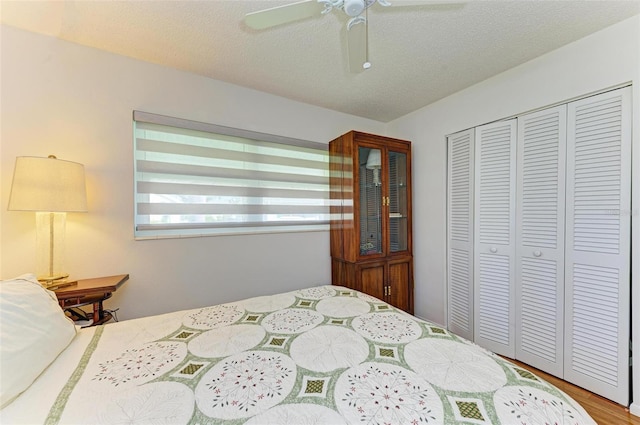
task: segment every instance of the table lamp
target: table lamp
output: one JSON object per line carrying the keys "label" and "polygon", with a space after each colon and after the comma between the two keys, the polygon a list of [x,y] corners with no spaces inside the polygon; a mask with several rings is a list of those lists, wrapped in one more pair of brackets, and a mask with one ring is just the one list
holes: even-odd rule
{"label": "table lamp", "polygon": [[377,149],[370,149],[366,164],[366,168],[373,170],[373,179],[375,187],[380,185],[381,156],[381,150]]}
{"label": "table lamp", "polygon": [[59,286],[69,274],[64,271],[64,245],[66,212],[86,212],[87,208],[84,166],[78,163],[58,159],[51,154],[48,158],[36,157],[17,157],[9,201],[8,211],[36,211],[36,254],[37,264],[36,273],[41,284],[46,287]]}

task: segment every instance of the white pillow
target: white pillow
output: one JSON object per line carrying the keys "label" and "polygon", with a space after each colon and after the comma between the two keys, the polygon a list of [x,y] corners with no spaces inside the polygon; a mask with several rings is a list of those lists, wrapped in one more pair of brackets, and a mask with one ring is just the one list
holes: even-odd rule
{"label": "white pillow", "polygon": [[71,320],[67,318],[58,303],[55,294],[40,285],[33,274],[26,274],[14,279],[0,281],[0,409],[8,404],[31,385],[35,380],[57,357],[69,344],[76,334],[76,328]]}

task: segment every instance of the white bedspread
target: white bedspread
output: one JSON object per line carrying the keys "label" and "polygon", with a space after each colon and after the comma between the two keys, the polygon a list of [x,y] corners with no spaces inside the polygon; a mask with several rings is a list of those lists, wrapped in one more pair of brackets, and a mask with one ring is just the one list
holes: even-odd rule
{"label": "white bedspread", "polygon": [[364,424],[533,424],[556,423],[580,425],[596,424],[580,406],[559,390],[526,371],[437,326],[401,312],[373,297],[337,286],[322,286],[293,292],[83,329],[72,343],[24,394],[0,412],[0,422],[4,424],[147,424],[228,424]]}

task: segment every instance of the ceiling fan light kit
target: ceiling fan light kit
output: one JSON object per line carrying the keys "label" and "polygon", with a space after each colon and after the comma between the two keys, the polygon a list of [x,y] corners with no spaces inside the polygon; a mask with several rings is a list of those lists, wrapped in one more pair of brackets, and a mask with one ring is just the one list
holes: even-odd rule
{"label": "ceiling fan light kit", "polygon": [[367,9],[377,2],[379,4],[386,7],[391,5],[388,1],[384,0],[315,0],[324,6],[323,14],[329,13],[335,9],[340,9],[351,18],[347,25],[348,28],[357,23],[365,22],[366,18],[360,15]]}
{"label": "ceiling fan light kit", "polygon": [[348,16],[355,17],[359,15],[364,11],[365,7],[365,2],[362,0],[345,0],[343,6],[343,10]]}
{"label": "ceiling fan light kit", "polygon": [[377,2],[383,6],[390,6],[390,3],[385,0],[316,0],[320,3],[323,4],[325,8],[322,13],[328,13],[335,9],[341,9],[349,16],[353,18],[358,16],[365,10]]}

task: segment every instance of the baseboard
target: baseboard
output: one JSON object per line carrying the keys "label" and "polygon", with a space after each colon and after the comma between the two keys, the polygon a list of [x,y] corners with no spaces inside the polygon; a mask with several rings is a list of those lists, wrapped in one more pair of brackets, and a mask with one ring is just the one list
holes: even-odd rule
{"label": "baseboard", "polygon": [[640,418],[640,403],[635,402],[630,405],[629,410],[632,415],[639,416]]}
{"label": "baseboard", "polygon": [[439,323],[425,318],[414,314],[414,316],[420,319],[433,324],[441,327],[445,329],[447,329],[445,325]]}

